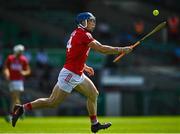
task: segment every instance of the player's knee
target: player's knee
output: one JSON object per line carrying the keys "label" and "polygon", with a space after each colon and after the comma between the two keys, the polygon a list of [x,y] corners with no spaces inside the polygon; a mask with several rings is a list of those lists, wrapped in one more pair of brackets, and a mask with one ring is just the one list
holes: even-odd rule
{"label": "player's knee", "polygon": [[94,91],[92,95],[91,94],[90,98],[92,101],[96,101],[98,97],[99,93],[97,90],[95,91]]}
{"label": "player's knee", "polygon": [[97,92],[96,90],[95,97],[98,98],[99,94],[98,90]]}
{"label": "player's knee", "polygon": [[54,108],[57,107],[58,104],[55,99],[53,99],[49,98],[48,101],[48,105],[50,108]]}

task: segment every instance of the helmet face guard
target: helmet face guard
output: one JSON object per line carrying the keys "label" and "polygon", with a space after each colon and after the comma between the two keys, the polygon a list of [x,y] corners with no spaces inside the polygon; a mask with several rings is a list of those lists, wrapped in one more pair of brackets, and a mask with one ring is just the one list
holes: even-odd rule
{"label": "helmet face guard", "polygon": [[[94,20],[92,21],[96,22],[96,18],[95,17],[92,13],[88,12],[84,12],[79,14],[78,14],[76,18],[76,20],[75,20],[77,25],[83,28],[86,28],[87,26],[87,20]],[[82,24],[82,22],[85,22],[85,24]]]}

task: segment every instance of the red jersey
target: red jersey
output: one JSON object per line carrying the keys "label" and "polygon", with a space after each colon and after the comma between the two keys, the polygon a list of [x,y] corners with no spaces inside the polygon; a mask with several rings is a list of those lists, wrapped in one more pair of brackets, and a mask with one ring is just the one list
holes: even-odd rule
{"label": "red jersey", "polygon": [[26,70],[28,65],[28,61],[26,57],[22,55],[17,58],[17,57],[14,56],[16,55],[9,55],[5,63],[5,64],[7,67],[10,73],[10,80],[23,80],[24,78],[22,74],[21,75],[20,71],[25,70]]}
{"label": "red jersey", "polygon": [[91,34],[91,33],[84,29],[79,27],[73,31],[67,44],[66,55],[66,59],[64,67],[65,68],[75,73],[76,74],[80,75],[82,74],[84,69],[84,65],[87,59],[90,49],[88,46],[88,44],[94,40],[94,39]]}

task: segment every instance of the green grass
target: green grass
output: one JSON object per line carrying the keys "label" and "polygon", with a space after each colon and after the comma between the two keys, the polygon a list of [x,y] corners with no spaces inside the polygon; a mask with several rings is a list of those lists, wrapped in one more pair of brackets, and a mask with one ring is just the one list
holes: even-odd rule
{"label": "green grass", "polygon": [[[10,123],[5,122],[4,118],[0,118],[0,133],[90,133],[90,125],[88,117],[45,117],[39,118],[31,117],[27,117],[23,120],[19,120],[15,128],[12,127]],[[153,116],[150,116],[146,117],[99,117],[100,122],[106,122],[110,121],[112,122],[112,126],[107,130],[103,130],[98,133],[180,133],[180,116],[174,116],[170,117],[166,116],[159,116],[157,117]]]}

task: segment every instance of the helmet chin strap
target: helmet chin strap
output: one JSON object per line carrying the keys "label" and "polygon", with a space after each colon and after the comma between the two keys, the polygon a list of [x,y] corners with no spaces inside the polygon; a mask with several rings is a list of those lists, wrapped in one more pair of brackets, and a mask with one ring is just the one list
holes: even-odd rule
{"label": "helmet chin strap", "polygon": [[87,27],[87,20],[85,20],[85,25],[79,24],[80,27],[85,28]]}

